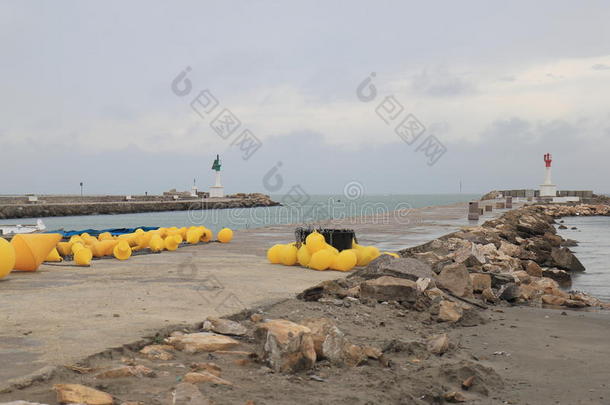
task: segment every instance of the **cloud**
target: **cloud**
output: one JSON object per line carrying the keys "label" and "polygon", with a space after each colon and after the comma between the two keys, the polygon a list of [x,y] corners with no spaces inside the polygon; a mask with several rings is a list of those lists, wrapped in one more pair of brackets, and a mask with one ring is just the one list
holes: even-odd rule
{"label": "cloud", "polygon": [[594,70],[610,70],[610,65],[604,64],[598,63],[600,64],[594,64],[591,68]]}

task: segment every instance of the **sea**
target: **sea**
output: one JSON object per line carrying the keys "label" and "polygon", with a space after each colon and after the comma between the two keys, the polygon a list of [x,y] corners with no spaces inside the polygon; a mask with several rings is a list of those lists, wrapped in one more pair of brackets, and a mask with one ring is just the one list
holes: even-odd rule
{"label": "sea", "polygon": [[569,229],[562,230],[558,229],[558,234],[565,238],[576,240],[579,245],[570,248],[586,268],[585,272],[573,274],[571,290],[583,291],[603,300],[610,301],[610,217],[601,216],[589,217],[576,216],[561,218]]}

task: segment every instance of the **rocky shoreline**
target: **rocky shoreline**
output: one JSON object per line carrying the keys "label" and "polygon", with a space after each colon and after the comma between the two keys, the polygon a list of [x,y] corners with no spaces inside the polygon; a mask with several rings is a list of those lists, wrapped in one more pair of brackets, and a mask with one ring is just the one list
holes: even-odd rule
{"label": "rocky shoreline", "polygon": [[[609,305],[584,293],[561,290],[558,279],[585,268],[566,246],[572,243],[558,236],[553,225],[556,219],[568,215],[607,215],[609,207],[583,205],[576,207],[530,206],[511,211],[478,227],[468,227],[417,247],[401,250],[399,258],[384,255],[345,278],[323,282],[304,291],[297,297],[265,308],[254,308],[228,318],[208,318],[197,326],[168,328],[150,339],[106,352],[56,370],[44,377],[21,384],[0,394],[1,399],[16,400],[25,398],[46,403],[67,402],[134,405],[138,404],[309,403],[335,402],[429,404],[458,403],[513,404],[530,402],[490,365],[489,356],[501,358],[511,354],[501,350],[487,349],[485,357],[478,354],[481,349],[468,347],[468,341],[478,335],[467,335],[466,330],[493,323],[501,330],[506,329],[503,313],[515,305],[610,309]],[[486,340],[500,346],[504,339],[486,335]]]}
{"label": "rocky shoreline", "polygon": [[171,201],[96,201],[83,202],[20,204],[6,204],[0,205],[0,219],[36,218],[47,217],[126,214],[150,212],[196,210],[242,208],[265,207],[277,206],[281,204],[272,200],[268,195],[255,193],[253,194],[240,194],[234,197],[223,199],[219,201],[212,199],[195,199]]}

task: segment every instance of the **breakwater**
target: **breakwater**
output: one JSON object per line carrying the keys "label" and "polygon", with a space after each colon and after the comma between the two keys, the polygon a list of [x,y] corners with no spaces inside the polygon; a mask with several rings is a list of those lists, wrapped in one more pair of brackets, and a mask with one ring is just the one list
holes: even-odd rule
{"label": "breakwater", "polygon": [[97,199],[93,197],[84,198],[78,197],[47,197],[43,200],[32,203],[22,201],[18,198],[0,198],[0,219],[9,219],[69,216],[101,215],[124,214],[151,212],[241,208],[266,207],[281,205],[273,200],[268,196],[261,194],[242,194],[237,197],[221,198],[207,198],[168,200],[161,197],[150,196],[145,199],[137,199],[125,202],[125,197],[104,196]]}

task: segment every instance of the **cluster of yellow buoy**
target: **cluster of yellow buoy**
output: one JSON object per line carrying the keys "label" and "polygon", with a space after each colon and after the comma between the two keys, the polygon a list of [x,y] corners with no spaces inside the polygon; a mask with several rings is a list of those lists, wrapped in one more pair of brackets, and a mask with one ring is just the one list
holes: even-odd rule
{"label": "cluster of yellow buoy", "polygon": [[334,247],[327,243],[323,235],[317,232],[313,232],[306,237],[305,242],[298,248],[297,243],[283,244],[277,244],[271,247],[267,252],[267,258],[271,263],[292,266],[298,264],[305,267],[320,271],[328,270],[349,271],[358,266],[366,266],[373,260],[382,254],[386,254],[398,257],[395,253],[385,252],[380,252],[379,249],[373,246],[363,246],[359,245],[354,241],[351,249],[346,249],[340,252]]}
{"label": "cluster of yellow buoy", "polygon": [[[213,231],[203,226],[194,226],[189,228],[183,227],[160,228],[156,230],[146,231],[139,229],[132,233],[114,236],[107,232],[102,233],[96,238],[86,233],[72,236],[69,241],[57,243],[57,252],[52,252],[47,261],[57,261],[64,257],[73,255],[75,264],[82,266],[89,266],[93,257],[113,256],[119,260],[126,260],[130,258],[133,252],[147,249],[152,252],[175,251],[181,243],[196,244],[202,242],[210,242],[213,238]],[[231,241],[233,237],[232,229],[224,228],[217,235],[219,242],[226,243]]]}
{"label": "cluster of yellow buoy", "polygon": [[[211,242],[214,236],[211,230],[203,226],[184,228],[160,228],[156,230],[146,231],[139,229],[132,233],[115,236],[107,232],[99,234],[97,238],[86,233],[72,236],[68,241],[62,242],[60,234],[27,234],[14,236],[10,243],[6,239],[0,238],[0,279],[6,276],[13,270],[36,271],[43,262],[60,262],[71,255],[76,265],[81,266],[90,266],[92,259],[96,257],[112,256],[120,260],[127,260],[136,251],[148,249],[152,252],[175,251],[181,243],[196,244],[202,242]],[[233,230],[224,227],[217,235],[218,242],[227,243],[233,239]]]}

